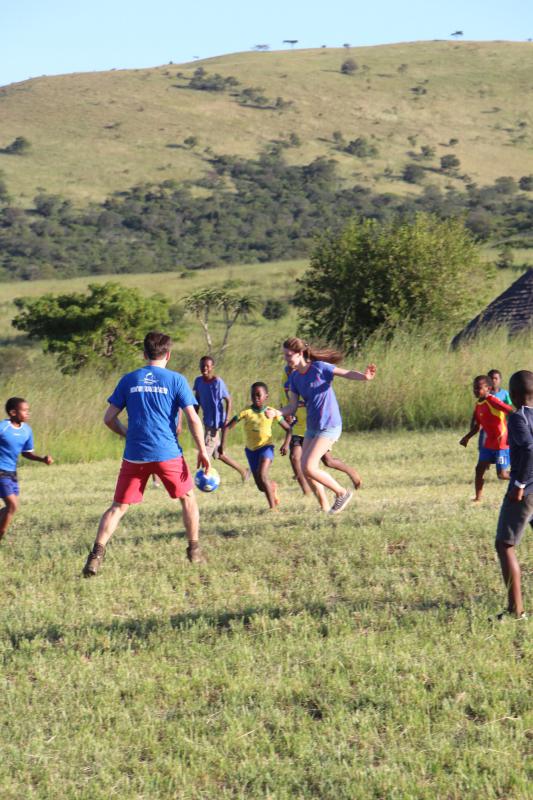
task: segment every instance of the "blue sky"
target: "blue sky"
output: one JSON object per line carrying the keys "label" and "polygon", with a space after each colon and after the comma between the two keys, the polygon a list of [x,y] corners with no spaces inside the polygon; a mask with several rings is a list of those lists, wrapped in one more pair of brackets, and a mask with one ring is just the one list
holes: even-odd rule
{"label": "blue sky", "polygon": [[454,30],[463,30],[465,39],[487,40],[500,39],[523,41],[533,37],[533,0],[439,0],[378,0],[362,2],[358,0],[271,0],[261,3],[250,0],[187,0],[60,0],[0,0],[0,85],[39,76],[75,72],[154,66],[170,62],[179,63],[226,53],[249,50],[256,44],[269,44],[272,50],[284,48],[283,39],[298,39],[298,47],[342,46],[345,42],[358,46],[405,41],[447,39]]}

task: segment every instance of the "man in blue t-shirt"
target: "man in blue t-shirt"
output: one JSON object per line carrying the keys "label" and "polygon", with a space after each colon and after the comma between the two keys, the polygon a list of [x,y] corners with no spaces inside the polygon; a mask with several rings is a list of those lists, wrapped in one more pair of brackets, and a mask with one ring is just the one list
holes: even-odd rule
{"label": "man in blue t-shirt", "polygon": [[34,453],[33,435],[31,427],[26,423],[30,416],[29,404],[22,397],[11,397],[6,403],[5,409],[8,416],[0,424],[0,496],[4,503],[4,508],[0,510],[0,540],[3,538],[18,507],[19,488],[17,474],[17,463],[20,453],[27,459],[44,463],[48,465],[54,463],[50,455],[39,456]]}
{"label": "man in blue t-shirt", "polygon": [[[203,559],[199,544],[199,514],[190,473],[176,434],[176,418],[180,409],[184,413],[192,436],[198,449],[198,466],[208,470],[210,463],[205,447],[202,424],[195,410],[196,400],[184,376],[166,369],[170,355],[172,341],[168,335],[151,331],[144,339],[144,354],[148,365],[123,376],[108,399],[109,405],[104,417],[104,423],[114,432],[126,439],[125,449],[112,504],[102,516],[93,548],[87,559],[83,572],[86,578],[97,574],[105,555],[105,546],[131,504],[141,503],[149,475],[157,475],[171,497],[180,500],[188,542],[187,557],[192,563],[201,563]],[[123,426],[118,417],[125,408],[128,415],[128,427]]]}
{"label": "man in blue t-shirt", "polygon": [[230,394],[223,379],[214,374],[215,361],[211,356],[203,356],[200,360],[200,369],[201,375],[196,378],[193,385],[193,391],[195,395],[198,407],[202,409],[206,449],[210,458],[217,459],[238,471],[243,481],[250,477],[250,471],[240,465],[224,452],[221,446],[221,431],[231,418],[232,403]]}

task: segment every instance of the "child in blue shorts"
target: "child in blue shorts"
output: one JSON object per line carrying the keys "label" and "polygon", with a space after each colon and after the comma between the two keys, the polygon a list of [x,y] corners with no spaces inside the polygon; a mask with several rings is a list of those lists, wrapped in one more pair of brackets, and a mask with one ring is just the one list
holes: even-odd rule
{"label": "child in blue shorts", "polygon": [[[267,405],[268,397],[268,388],[264,382],[257,382],[251,385],[251,395],[252,405],[233,417],[223,428],[221,450],[223,451],[227,431],[234,427],[240,420],[244,421],[246,441],[245,453],[257,487],[260,491],[265,493],[270,509],[274,511],[279,503],[276,483],[270,480],[268,472],[274,456],[274,445],[272,437],[272,422],[277,418],[279,424],[286,432],[285,438],[280,449],[282,456],[287,454],[291,437],[291,429],[280,413]],[[267,409],[274,416],[270,418],[266,416]]]}
{"label": "child in blue shorts", "polygon": [[18,508],[18,502],[19,490],[17,474],[17,461],[20,454],[29,460],[38,461],[49,465],[54,462],[50,455],[39,456],[34,453],[33,436],[32,430],[27,422],[30,416],[29,404],[22,397],[11,397],[6,403],[5,409],[8,416],[0,424],[0,496],[4,503],[4,508],[0,512],[0,540],[3,538]]}

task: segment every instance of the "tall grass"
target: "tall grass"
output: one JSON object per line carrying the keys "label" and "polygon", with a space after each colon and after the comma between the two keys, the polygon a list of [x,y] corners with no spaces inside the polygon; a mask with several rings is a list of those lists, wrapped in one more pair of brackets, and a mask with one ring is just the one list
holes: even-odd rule
{"label": "tall grass", "polygon": [[[474,401],[471,388],[472,377],[496,367],[504,373],[504,383],[515,369],[533,368],[533,333],[510,339],[504,331],[493,332],[457,351],[449,350],[446,343],[428,330],[414,333],[398,332],[390,342],[376,336],[359,356],[346,359],[346,366],[362,368],[370,359],[378,364],[378,376],[372,384],[356,383],[336,379],[335,386],[341,406],[345,430],[459,428],[468,426]],[[63,462],[91,461],[119,456],[123,443],[102,425],[106,403],[119,375],[102,376],[89,371],[72,377],[59,374],[51,357],[37,356],[32,367],[0,382],[1,396],[21,395],[31,402],[37,451],[49,451]],[[282,373],[281,342],[290,331],[293,319],[282,322],[271,322],[241,326],[225,359],[219,366],[219,371],[232,392],[234,409],[238,410],[249,404],[249,386],[255,380],[265,380],[270,388],[270,403],[276,405],[281,404],[281,381]],[[199,336],[192,336],[173,353],[172,366],[186,375],[191,382],[197,373],[197,362],[204,349]],[[242,432],[237,429],[231,435],[230,444],[242,443]],[[185,433],[184,445],[191,444]]]}

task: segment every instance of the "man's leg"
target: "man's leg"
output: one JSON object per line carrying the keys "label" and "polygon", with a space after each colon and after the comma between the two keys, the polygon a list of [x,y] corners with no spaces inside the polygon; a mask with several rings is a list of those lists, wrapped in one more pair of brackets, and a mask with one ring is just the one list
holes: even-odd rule
{"label": "man's leg", "polygon": [[107,509],[101,517],[95,541],[82,573],[86,577],[92,577],[96,575],[102,565],[105,555],[105,549],[107,543],[118,526],[122,518],[129,508],[129,504],[123,503],[113,502],[111,506]]}
{"label": "man's leg", "polygon": [[508,612],[514,614],[517,618],[522,614],[524,610],[521,589],[521,570],[516,555],[516,548],[512,545],[502,541],[496,541],[496,548],[500,562],[503,580],[508,592]]}
{"label": "man's leg", "polygon": [[0,511],[0,540],[3,538],[18,508],[18,495],[12,494],[2,498],[5,505]]}
{"label": "man's leg", "polygon": [[183,496],[179,498],[181,503],[183,520],[188,541],[187,550],[187,558],[192,563],[205,563],[205,558],[201,550],[199,542],[199,511],[195,495],[192,489]]}
{"label": "man's leg", "polygon": [[349,476],[349,477],[352,482],[355,489],[359,489],[362,483],[362,480],[358,472],[352,467],[344,463],[343,461],[332,455],[331,451],[329,449],[321,459],[326,467],[342,472]]}
{"label": "man's leg", "polygon": [[484,484],[484,478],[485,472],[490,468],[490,462],[480,460],[476,466],[475,475],[475,495],[474,502],[480,502],[482,495]]}

